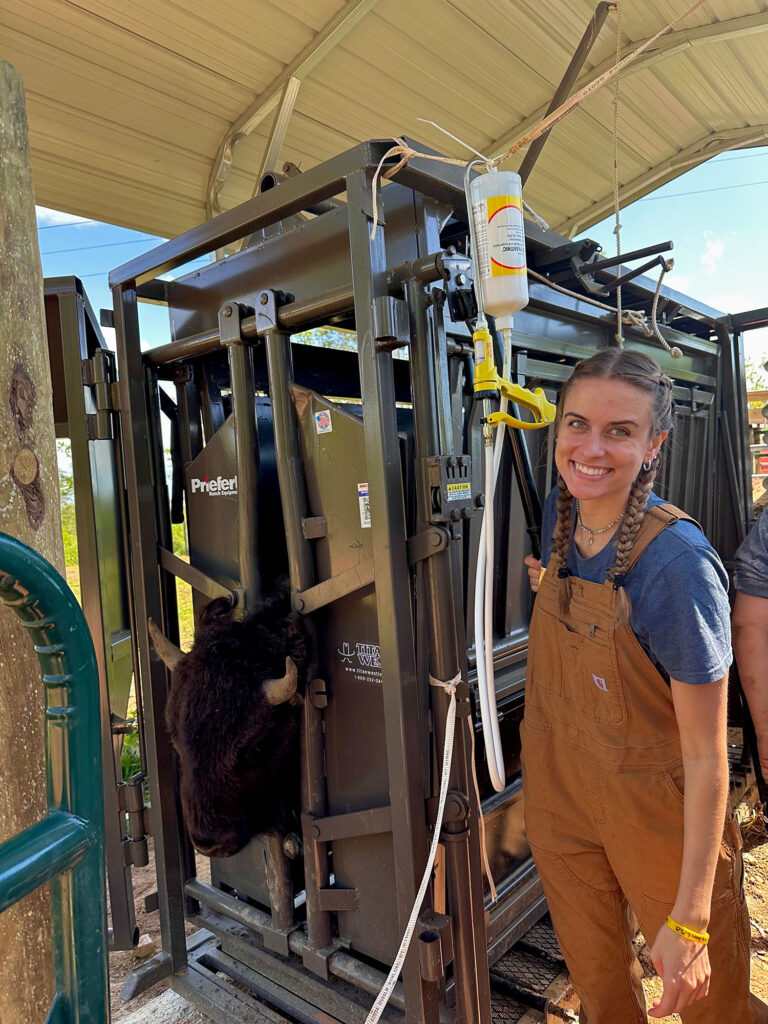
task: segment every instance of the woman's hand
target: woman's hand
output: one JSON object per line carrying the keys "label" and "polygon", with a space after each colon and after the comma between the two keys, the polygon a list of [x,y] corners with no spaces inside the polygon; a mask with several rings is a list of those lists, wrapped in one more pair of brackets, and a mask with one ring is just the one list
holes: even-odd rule
{"label": "woman's hand", "polygon": [[662,998],[654,1000],[653,1008],[648,1011],[651,1017],[662,1018],[674,1012],[678,1012],[708,995],[711,972],[707,946],[696,943],[675,933],[665,923],[659,931],[650,952],[654,966],[663,983]]}
{"label": "woman's hand", "polygon": [[536,559],[533,555],[529,555],[524,559],[524,563],[528,568],[528,572],[531,590],[535,593],[538,592],[542,566],[540,559]]}

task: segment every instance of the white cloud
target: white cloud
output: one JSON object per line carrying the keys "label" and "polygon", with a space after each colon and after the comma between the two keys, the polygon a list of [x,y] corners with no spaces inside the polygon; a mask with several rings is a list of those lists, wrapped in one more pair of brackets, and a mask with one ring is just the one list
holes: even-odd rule
{"label": "white cloud", "polygon": [[[35,206],[38,226],[44,225],[63,224],[75,224],[84,222],[83,217],[62,212],[43,207]],[[92,223],[92,221],[85,219],[85,223]]]}
{"label": "white cloud", "polygon": [[706,238],[706,249],[700,258],[700,262],[705,268],[709,276],[714,276],[717,271],[719,261],[724,253],[724,240],[720,238]]}
{"label": "white cloud", "polygon": [[689,294],[690,289],[693,282],[693,276],[677,273],[674,269],[664,278],[664,285],[683,293]]}
{"label": "white cloud", "polygon": [[711,307],[726,313],[738,313],[749,309],[754,308],[754,303],[749,300],[747,296],[741,293],[721,293],[709,296],[705,301]]}

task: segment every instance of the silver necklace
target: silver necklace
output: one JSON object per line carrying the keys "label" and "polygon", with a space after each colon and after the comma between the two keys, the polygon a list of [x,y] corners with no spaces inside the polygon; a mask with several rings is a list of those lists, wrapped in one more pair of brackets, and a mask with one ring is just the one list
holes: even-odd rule
{"label": "silver necklace", "polygon": [[595,536],[604,533],[619,523],[624,517],[626,510],[622,511],[615,519],[602,528],[596,529],[589,528],[584,525],[580,513],[580,505],[577,499],[576,504],[576,513],[578,525],[582,531],[589,535],[588,544],[592,546]]}

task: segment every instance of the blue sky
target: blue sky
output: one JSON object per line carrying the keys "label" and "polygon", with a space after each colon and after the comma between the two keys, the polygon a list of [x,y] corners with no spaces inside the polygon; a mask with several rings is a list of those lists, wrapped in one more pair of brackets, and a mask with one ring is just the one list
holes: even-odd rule
{"label": "blue sky", "polygon": [[[727,313],[768,305],[768,147],[725,153],[697,167],[621,211],[623,251],[670,239],[674,241],[675,269],[665,278],[670,286]],[[39,241],[44,276],[80,276],[94,309],[112,305],[106,275],[112,269],[165,239],[49,210],[38,208]],[[140,307],[142,338],[151,346],[169,341],[167,312],[163,308],[142,303]],[[768,329],[746,334],[747,356],[755,363],[768,357]],[[611,217],[582,233],[601,242],[607,254],[616,251]]]}
{"label": "blue sky", "polygon": [[[665,284],[726,313],[735,313],[768,305],[768,146],[725,153],[691,170],[623,210],[620,219],[623,252],[667,239],[673,240],[675,267],[665,278]],[[745,336],[747,359],[761,363],[768,355],[768,329],[748,332]],[[601,241],[607,254],[615,253],[614,220],[611,216],[581,234]]]}

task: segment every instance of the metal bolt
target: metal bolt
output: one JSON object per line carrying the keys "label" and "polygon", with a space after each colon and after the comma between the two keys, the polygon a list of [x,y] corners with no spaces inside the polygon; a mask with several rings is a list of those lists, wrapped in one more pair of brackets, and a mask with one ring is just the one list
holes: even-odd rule
{"label": "metal bolt", "polygon": [[431,544],[436,547],[441,544],[441,538],[440,534],[436,531],[431,531]]}
{"label": "metal bolt", "polygon": [[316,824],[312,826],[312,835],[314,839],[319,839],[321,832],[320,827]]}
{"label": "metal bolt", "polygon": [[466,275],[462,273],[457,275],[457,282],[460,286],[464,286],[467,281]]}
{"label": "metal bolt", "polygon": [[232,308],[231,306],[227,306],[224,311],[224,316],[227,317],[231,317],[232,315]]}
{"label": "metal bolt", "polygon": [[301,611],[305,608],[305,603],[303,599],[298,596],[295,600],[295,608],[297,611]]}
{"label": "metal bolt", "polygon": [[269,300],[269,296],[267,292],[263,292],[260,297],[260,301],[261,305],[265,305],[267,304]]}

